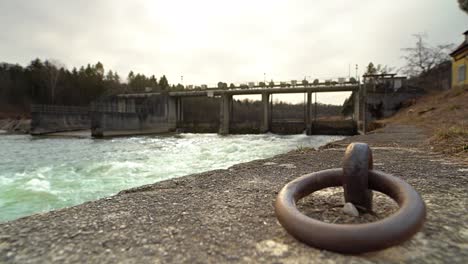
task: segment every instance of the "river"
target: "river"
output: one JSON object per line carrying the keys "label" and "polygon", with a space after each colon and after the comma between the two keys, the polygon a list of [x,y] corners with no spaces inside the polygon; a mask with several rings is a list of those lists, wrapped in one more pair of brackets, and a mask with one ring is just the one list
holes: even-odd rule
{"label": "river", "polygon": [[282,136],[270,134],[254,135],[240,135],[220,136],[216,134],[180,134],[169,136],[147,136],[107,139],[42,137],[34,138],[28,135],[0,135],[0,222],[12,220],[20,217],[70,206],[112,195],[125,189],[190,174],[216,169],[225,169],[235,164],[269,157],[302,147],[318,147],[343,137],[333,136],[310,136],[302,135]]}

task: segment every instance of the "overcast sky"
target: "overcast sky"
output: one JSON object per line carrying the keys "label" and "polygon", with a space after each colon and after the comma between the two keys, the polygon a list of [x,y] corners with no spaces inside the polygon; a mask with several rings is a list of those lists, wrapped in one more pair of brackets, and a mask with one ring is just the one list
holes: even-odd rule
{"label": "overcast sky", "polygon": [[[360,73],[369,62],[399,67],[403,65],[401,48],[411,46],[414,42],[413,33],[426,32],[430,43],[462,43],[462,33],[468,29],[468,16],[459,9],[456,0],[290,0],[286,1],[264,0],[242,0],[230,1],[212,0],[160,1],[150,0],[52,1],[0,0],[0,61],[26,65],[34,58],[59,60],[70,69],[99,61],[103,63],[106,70],[116,70],[124,79],[130,70],[150,75],[166,75],[171,83],[179,83],[183,75],[183,84],[215,84],[219,81],[239,83],[253,81],[273,80],[277,81],[310,78],[326,79],[349,75],[349,64],[353,65],[351,74],[355,75],[354,65],[359,63]],[[343,95],[321,96],[321,101],[342,103]]]}

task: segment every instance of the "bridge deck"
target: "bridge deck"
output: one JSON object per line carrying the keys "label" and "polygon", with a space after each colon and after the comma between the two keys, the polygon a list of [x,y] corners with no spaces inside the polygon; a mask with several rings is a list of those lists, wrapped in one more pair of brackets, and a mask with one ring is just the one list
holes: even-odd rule
{"label": "bridge deck", "polygon": [[[186,97],[209,96],[219,96],[224,94],[233,95],[244,95],[261,94],[265,93],[270,94],[298,93],[317,92],[350,92],[359,90],[359,85],[357,84],[355,85],[341,85],[319,86],[313,86],[281,87],[264,88],[236,89],[210,89],[194,91],[177,91],[169,92],[169,96],[176,97]],[[159,95],[162,93],[156,92],[154,93],[146,93],[124,94],[118,95],[121,97],[149,97],[155,95]]]}
{"label": "bridge deck", "polygon": [[169,92],[170,96],[205,96],[209,94],[218,95],[226,94],[233,95],[247,95],[268,93],[268,94],[291,93],[321,92],[334,92],[353,91],[357,91],[359,87],[358,85],[343,85],[339,86],[335,86],[313,87],[299,87],[277,88],[268,88],[246,89],[224,90],[215,90],[197,91]]}

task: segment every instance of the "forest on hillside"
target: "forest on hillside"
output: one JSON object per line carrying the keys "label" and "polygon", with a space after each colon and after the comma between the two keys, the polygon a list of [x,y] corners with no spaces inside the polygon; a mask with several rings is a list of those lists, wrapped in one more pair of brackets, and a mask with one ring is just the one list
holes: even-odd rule
{"label": "forest on hillside", "polygon": [[87,106],[93,101],[105,96],[122,93],[137,92],[144,92],[146,87],[150,87],[156,90],[166,90],[170,88],[167,78],[164,75],[158,79],[153,75],[149,77],[138,73],[130,72],[126,78],[126,82],[124,82],[117,72],[110,70],[106,72],[104,66],[100,61],[95,64],[90,64],[69,70],[59,63],[54,61],[35,59],[26,68],[16,64],[0,63],[0,111],[7,112],[28,112],[31,104],[45,104],[68,105]]}

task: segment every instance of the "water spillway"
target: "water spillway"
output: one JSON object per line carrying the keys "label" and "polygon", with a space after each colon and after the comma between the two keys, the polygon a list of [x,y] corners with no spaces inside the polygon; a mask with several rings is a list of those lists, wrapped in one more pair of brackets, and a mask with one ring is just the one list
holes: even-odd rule
{"label": "water spillway", "polygon": [[0,222],[11,220],[32,214],[75,205],[108,196],[129,188],[195,173],[216,169],[225,169],[235,164],[269,157],[302,147],[318,147],[332,141],[342,138],[338,136],[317,136],[295,135],[281,136],[272,134],[250,135],[236,135],[222,136],[215,134],[180,134],[168,136],[145,136],[125,138],[102,139],[80,138],[55,138],[43,137],[35,138],[25,135],[0,135],[0,197]]}

